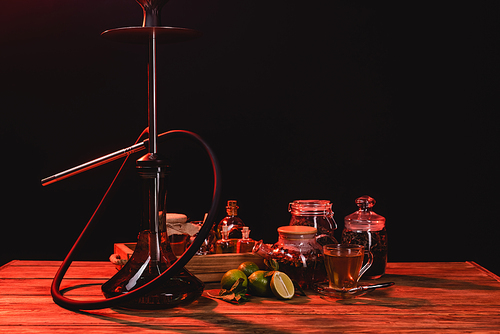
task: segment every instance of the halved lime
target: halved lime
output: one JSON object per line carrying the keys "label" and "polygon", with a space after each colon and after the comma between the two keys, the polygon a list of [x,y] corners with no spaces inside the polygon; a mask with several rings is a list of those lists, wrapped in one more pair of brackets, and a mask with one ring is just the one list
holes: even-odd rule
{"label": "halved lime", "polygon": [[291,299],[295,293],[295,289],[293,283],[289,277],[283,272],[275,271],[271,279],[270,283],[270,287],[273,293],[277,298],[282,299]]}

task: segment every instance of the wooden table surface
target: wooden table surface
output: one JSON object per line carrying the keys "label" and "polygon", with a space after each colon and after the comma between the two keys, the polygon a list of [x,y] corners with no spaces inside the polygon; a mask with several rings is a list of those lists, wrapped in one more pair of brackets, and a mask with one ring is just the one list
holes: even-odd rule
{"label": "wooden table surface", "polygon": [[[386,276],[376,281],[381,282],[393,281],[397,284],[391,287],[373,291],[359,298],[347,300],[333,300],[307,290],[308,296],[296,296],[292,300],[282,301],[272,298],[251,297],[251,301],[237,305],[209,298],[205,292],[217,294],[218,288],[216,284],[208,284],[202,298],[190,305],[161,311],[137,311],[117,309],[108,309],[76,312],[67,310],[54,304],[49,292],[52,279],[60,263],[51,261],[13,261],[0,268],[0,333],[144,333],[247,333],[403,333],[428,332],[437,333],[460,332],[500,333],[500,278],[473,262],[417,263],[389,263]],[[75,287],[65,295],[75,299],[101,299],[100,285],[115,273],[116,268],[108,262],[74,262],[60,288]]]}

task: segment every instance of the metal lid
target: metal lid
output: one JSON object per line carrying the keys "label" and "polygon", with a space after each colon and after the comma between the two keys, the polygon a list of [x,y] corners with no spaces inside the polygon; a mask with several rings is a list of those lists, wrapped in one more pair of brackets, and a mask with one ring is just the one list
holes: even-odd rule
{"label": "metal lid", "polygon": [[302,215],[329,216],[333,215],[332,208],[332,203],[328,200],[295,200],[289,204],[289,212],[293,215]]}

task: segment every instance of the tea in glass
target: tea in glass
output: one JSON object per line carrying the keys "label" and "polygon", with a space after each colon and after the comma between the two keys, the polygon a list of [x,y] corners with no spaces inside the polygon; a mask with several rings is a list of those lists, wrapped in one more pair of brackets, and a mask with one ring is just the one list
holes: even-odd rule
{"label": "tea in glass", "polygon": [[368,261],[363,267],[364,251],[364,247],[359,245],[353,245],[336,244],[332,245],[325,245],[323,249],[325,265],[329,281],[329,287],[338,290],[348,290],[356,287],[358,281],[363,274],[371,265],[374,259],[370,256]]}

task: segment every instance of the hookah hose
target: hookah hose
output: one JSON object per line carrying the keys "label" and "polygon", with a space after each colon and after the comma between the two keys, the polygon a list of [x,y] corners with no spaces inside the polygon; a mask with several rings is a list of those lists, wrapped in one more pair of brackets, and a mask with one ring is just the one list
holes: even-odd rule
{"label": "hookah hose", "polygon": [[212,226],[210,222],[214,219],[220,196],[220,169],[214,153],[201,137],[194,133],[183,130],[173,130],[157,135],[169,137],[179,135],[188,137],[197,141],[201,144],[209,156],[211,160],[214,177],[214,185],[213,189],[212,202],[209,213],[195,239],[181,257],[180,257],[164,272],[146,284],[125,294],[118,296],[100,300],[83,301],[79,300],[74,300],[63,296],[60,290],[61,282],[73,260],[74,254],[83,237],[94,221],[95,216],[100,207],[121,171],[126,161],[126,158],[95,211],[73,246],[63,261],[53,280],[51,288],[51,294],[55,303],[64,308],[71,310],[93,310],[114,307],[142,296],[152,291],[156,288],[163,282],[168,280],[179,273],[182,269],[196,253],[209,233]]}

